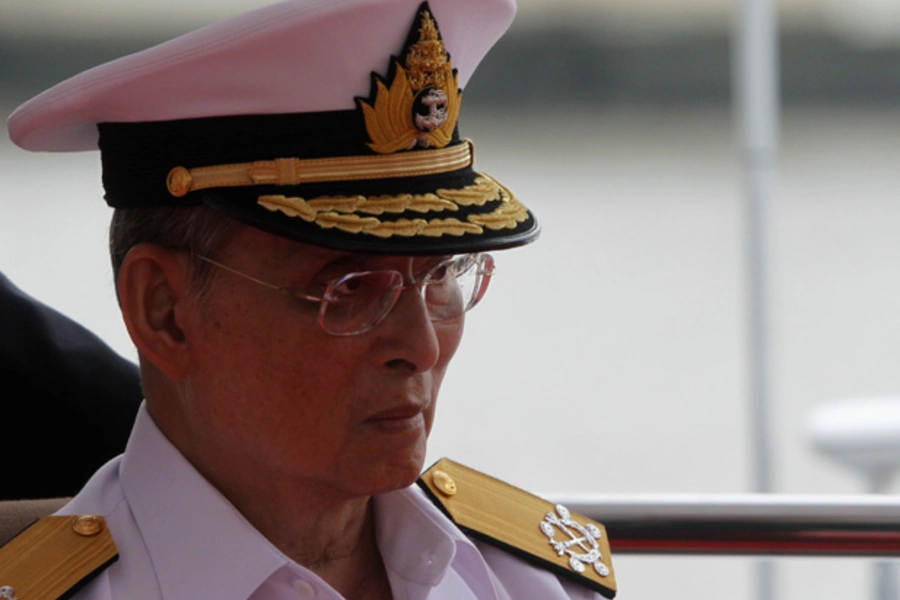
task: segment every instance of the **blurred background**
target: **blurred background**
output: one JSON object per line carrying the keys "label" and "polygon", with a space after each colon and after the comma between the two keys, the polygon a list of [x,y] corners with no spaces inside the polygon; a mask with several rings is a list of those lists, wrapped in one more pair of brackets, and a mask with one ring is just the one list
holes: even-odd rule
{"label": "blurred background", "polygon": [[[736,5],[722,0],[521,0],[517,22],[467,85],[460,129],[478,145],[478,166],[508,184],[540,217],[545,232],[537,244],[498,256],[498,273],[484,303],[469,316],[468,333],[445,385],[429,457],[449,456],[538,493],[740,493],[754,491],[750,395],[748,245],[734,95]],[[771,424],[772,489],[782,493],[840,494],[865,492],[865,480],[816,454],[809,438],[813,410],[834,400],[900,395],[900,78],[900,3],[895,0],[778,0],[780,109],[774,182],[767,231]],[[103,202],[96,154],[32,156],[2,138],[0,145],[0,175],[4,188],[0,221],[0,269],[21,288],[91,328],[126,357],[135,355],[117,314],[105,246],[109,211]],[[0,105],[6,115],[34,93],[91,66],[264,3],[259,1],[0,0]],[[616,557],[622,600],[649,598],[708,600],[754,598],[756,572],[749,559]],[[784,559],[774,578],[778,598],[873,598],[869,563],[860,559]]]}

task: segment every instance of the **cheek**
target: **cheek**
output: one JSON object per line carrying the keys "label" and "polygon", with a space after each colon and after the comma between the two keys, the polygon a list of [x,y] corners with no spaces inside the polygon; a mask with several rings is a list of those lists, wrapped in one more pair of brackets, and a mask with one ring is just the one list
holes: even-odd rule
{"label": "cheek", "polygon": [[246,403],[263,407],[277,398],[277,392],[284,375],[294,372],[304,361],[286,346],[291,334],[283,321],[278,328],[272,319],[263,318],[264,308],[232,299],[232,303],[212,299],[194,326],[193,360],[195,368],[193,374],[195,383],[204,388],[203,398],[218,399],[229,397],[229,405],[240,411]]}
{"label": "cheek", "polygon": [[200,328],[201,345],[197,352],[207,378],[218,380],[219,396],[226,395],[231,402],[248,403],[282,414],[297,416],[299,412],[311,419],[323,417],[318,413],[335,413],[335,404],[329,401],[342,393],[364,360],[365,350],[356,340],[329,336],[319,329],[314,315],[308,315],[301,310],[293,311],[280,306],[266,306],[250,303],[231,303],[211,308]]}
{"label": "cheek", "polygon": [[217,448],[227,444],[229,451],[241,451],[261,462],[294,464],[303,457],[326,459],[339,435],[334,432],[345,419],[347,406],[333,400],[343,391],[336,384],[344,379],[334,376],[333,369],[315,368],[322,358],[317,355],[315,341],[304,341],[305,335],[286,327],[250,330],[211,323],[205,353],[210,356],[194,379],[196,402],[191,411],[194,427],[205,431],[217,440]]}
{"label": "cheek", "polygon": [[443,370],[456,353],[461,341],[463,335],[465,323],[465,315],[461,315],[457,320],[440,322],[435,323],[435,330],[441,353],[439,365]]}
{"label": "cheek", "polygon": [[439,389],[448,366],[455,354],[460,344],[464,329],[464,316],[455,321],[448,321],[435,323],[435,331],[440,349],[440,357],[430,374],[432,378],[433,396],[436,401]]}

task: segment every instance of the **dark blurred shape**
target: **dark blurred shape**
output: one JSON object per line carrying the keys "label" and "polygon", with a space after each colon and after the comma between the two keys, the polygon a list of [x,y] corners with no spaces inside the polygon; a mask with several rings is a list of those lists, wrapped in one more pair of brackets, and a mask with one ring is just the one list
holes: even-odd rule
{"label": "dark blurred shape", "polygon": [[0,421],[4,428],[0,474],[0,500],[59,497],[73,495],[101,465],[124,450],[142,395],[137,367],[116,353],[94,334],[70,319],[30,297],[0,274],[0,390]]}

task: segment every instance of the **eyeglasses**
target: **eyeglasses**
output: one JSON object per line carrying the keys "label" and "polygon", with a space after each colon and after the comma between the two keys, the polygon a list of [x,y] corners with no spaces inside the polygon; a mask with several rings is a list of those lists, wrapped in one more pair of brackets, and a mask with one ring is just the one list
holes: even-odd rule
{"label": "eyeglasses", "polygon": [[494,259],[488,254],[480,253],[456,256],[443,261],[430,268],[424,275],[406,284],[402,273],[395,270],[377,270],[349,273],[328,282],[324,293],[320,296],[309,295],[305,291],[282,287],[261,280],[199,254],[192,255],[207,263],[269,288],[286,292],[299,299],[319,303],[318,324],[327,333],[338,336],[347,336],[365,333],[376,326],[389,315],[404,289],[419,288],[431,321],[442,321],[456,318],[472,308],[484,297],[495,267]]}

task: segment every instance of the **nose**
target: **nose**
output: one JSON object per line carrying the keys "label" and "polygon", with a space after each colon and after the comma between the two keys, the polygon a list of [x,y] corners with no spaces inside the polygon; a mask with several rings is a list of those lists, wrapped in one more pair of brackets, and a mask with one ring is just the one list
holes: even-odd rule
{"label": "nose", "polygon": [[[424,300],[421,285],[405,286],[392,310],[374,330],[378,338],[377,360],[383,365],[393,369],[416,373],[429,371],[437,364],[441,354],[441,344],[435,325],[431,320]],[[440,327],[453,326],[449,323],[441,323]]]}

